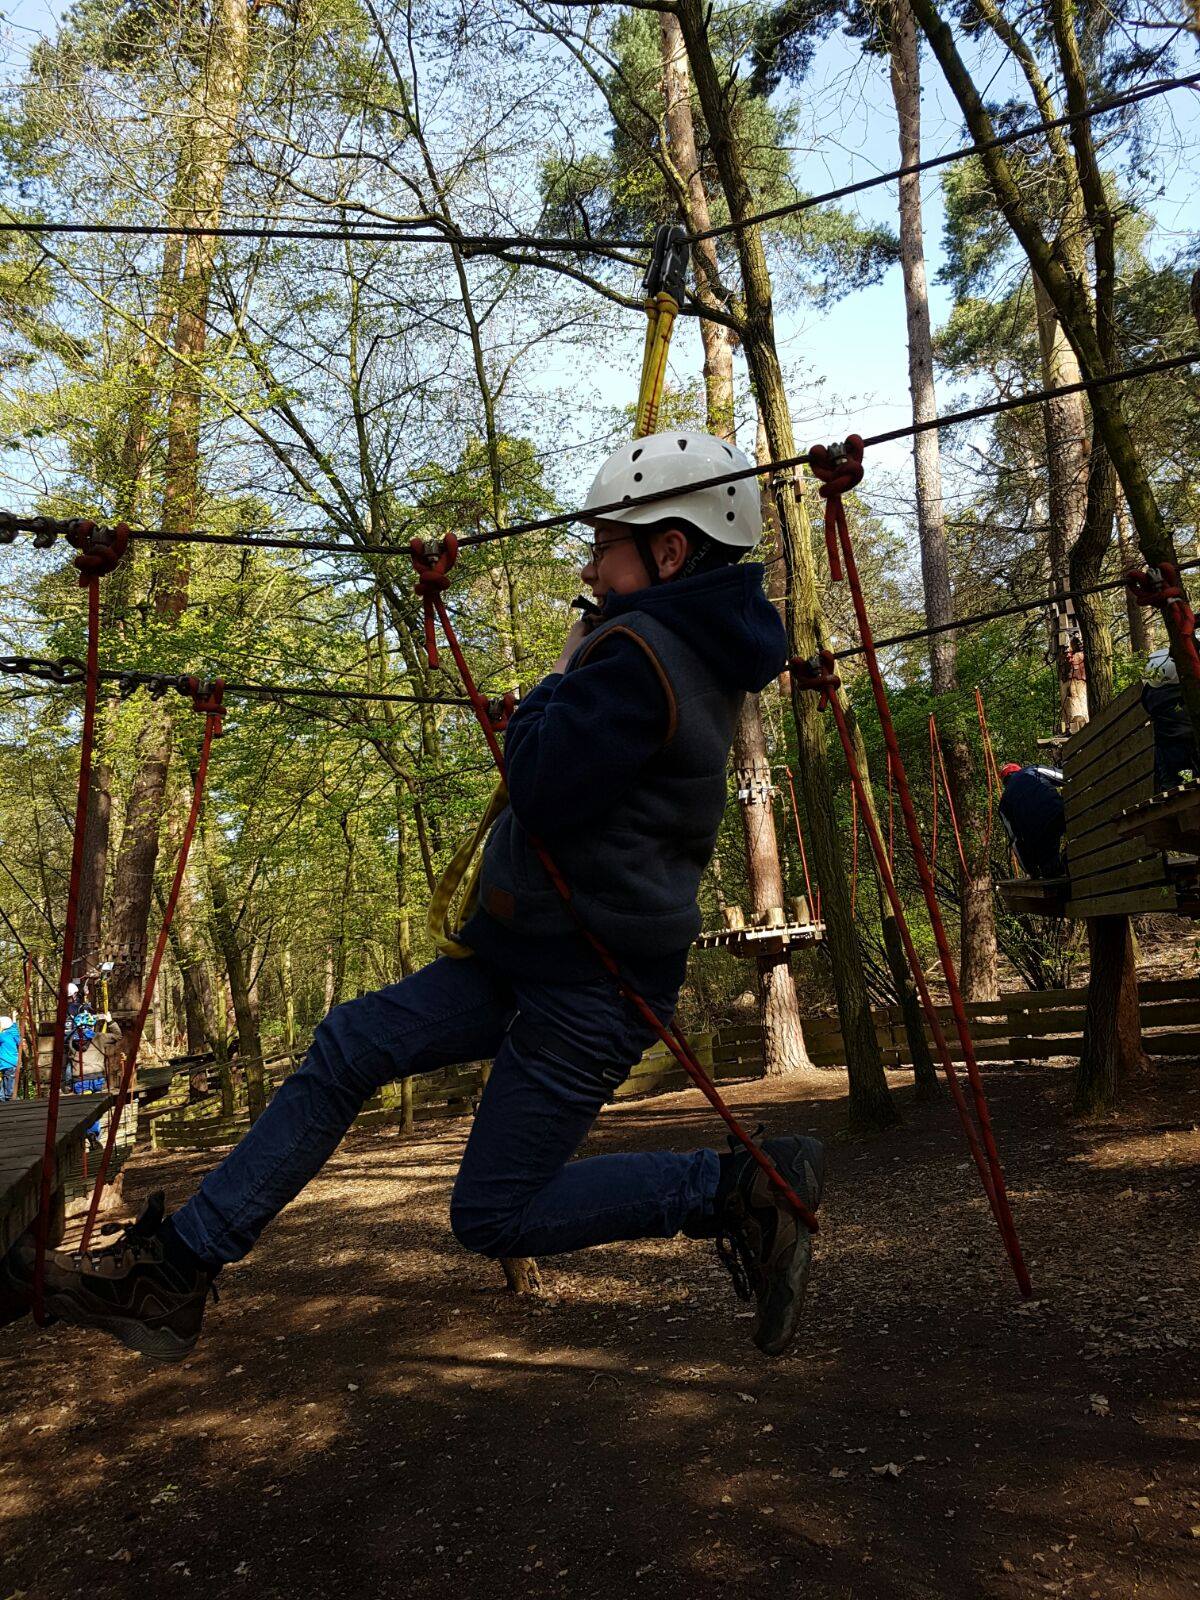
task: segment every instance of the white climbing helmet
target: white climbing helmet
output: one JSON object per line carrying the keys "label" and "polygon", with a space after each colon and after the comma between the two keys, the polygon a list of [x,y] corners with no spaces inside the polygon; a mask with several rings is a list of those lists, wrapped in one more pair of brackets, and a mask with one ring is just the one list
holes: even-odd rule
{"label": "white climbing helmet", "polygon": [[[617,504],[619,508],[598,513],[596,519],[637,527],[652,525],[675,516],[683,519],[719,544],[747,551],[757,544],[763,531],[757,477],[689,492],[689,486],[728,472],[750,469],[753,464],[742,451],[711,435],[674,429],[625,443],[607,459],[594,480],[583,507],[583,520],[589,520],[591,509]],[[657,500],[623,509],[618,503],[643,495],[670,490]]]}
{"label": "white climbing helmet", "polygon": [[1143,681],[1147,686],[1156,688],[1179,683],[1178,670],[1169,650],[1164,648],[1153,652],[1147,659],[1143,672]]}
{"label": "white climbing helmet", "polygon": [[14,1024],[15,1019],[7,1015],[0,1015],[0,1034],[11,1028]]}

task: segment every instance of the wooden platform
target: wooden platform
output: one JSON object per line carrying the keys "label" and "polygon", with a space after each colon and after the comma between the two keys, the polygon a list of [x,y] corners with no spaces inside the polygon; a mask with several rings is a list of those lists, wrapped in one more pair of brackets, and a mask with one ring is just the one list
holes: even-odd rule
{"label": "wooden platform", "polygon": [[1153,795],[1148,799],[1124,810],[1116,825],[1116,831],[1123,837],[1139,837],[1167,852],[1180,852],[1200,858],[1200,779],[1190,782]]}
{"label": "wooden platform", "polygon": [[695,947],[699,949],[725,948],[738,955],[753,956],[776,953],[821,942],[825,936],[825,924],[821,921],[810,921],[803,923],[791,923],[780,926],[754,926],[738,928],[724,928],[703,932],[698,936]]}
{"label": "wooden platform", "polygon": [[1141,684],[1133,684],[1066,742],[1063,753],[1067,875],[1066,880],[1013,880],[998,886],[1009,909],[1025,914],[1084,919],[1101,916],[1169,912],[1195,915],[1200,898],[1196,882],[1197,863],[1189,856],[1169,855],[1160,838],[1127,820],[1150,813],[1162,816],[1154,790],[1154,745],[1152,724],[1141,702]]}
{"label": "wooden platform", "polygon": [[[4,1251],[33,1222],[38,1208],[41,1166],[46,1127],[47,1100],[10,1101],[0,1104],[0,1251]],[[105,1094],[69,1095],[60,1099],[52,1189],[56,1199],[54,1218],[61,1236],[64,1191],[70,1181],[81,1175],[86,1131],[112,1104],[112,1097]]]}
{"label": "wooden platform", "polygon": [[1017,914],[1056,917],[1065,917],[1070,890],[1070,880],[1067,876],[1050,879],[1021,878],[999,881],[994,885],[1008,909]]}

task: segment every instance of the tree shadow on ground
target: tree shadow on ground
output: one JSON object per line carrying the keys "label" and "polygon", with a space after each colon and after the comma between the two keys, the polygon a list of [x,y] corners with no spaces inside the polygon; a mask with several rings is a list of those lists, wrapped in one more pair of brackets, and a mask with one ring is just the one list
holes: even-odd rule
{"label": "tree shadow on ground", "polygon": [[[987,1075],[997,1131],[1038,1300],[1020,1304],[951,1108],[908,1108],[906,1126],[864,1144],[833,1143],[829,1194],[804,1336],[789,1358],[770,1364],[748,1344],[748,1322],[709,1246],[678,1240],[608,1247],[545,1263],[548,1292],[538,1300],[505,1295],[496,1265],[465,1256],[449,1236],[445,1210],[466,1123],[404,1139],[355,1134],[224,1285],[196,1354],[179,1369],[155,1368],[81,1331],[16,1328],[1,1336],[0,1595],[47,1596],[415,1596],[732,1596],[872,1600],[1057,1594],[1171,1600],[1196,1592],[1197,1482],[1195,1197],[1200,1179],[1200,1102],[1185,1083],[1104,1124],[1077,1125],[1063,1112],[1064,1073],[1044,1068],[997,1068]],[[712,1115],[692,1093],[606,1111],[589,1150],[714,1143]],[[741,1118],[837,1133],[845,1103],[826,1091],[797,1103],[787,1085],[754,1083],[731,1091]],[[181,1199],[208,1162],[176,1156],[138,1160],[126,1181],[132,1202],[160,1183]]]}

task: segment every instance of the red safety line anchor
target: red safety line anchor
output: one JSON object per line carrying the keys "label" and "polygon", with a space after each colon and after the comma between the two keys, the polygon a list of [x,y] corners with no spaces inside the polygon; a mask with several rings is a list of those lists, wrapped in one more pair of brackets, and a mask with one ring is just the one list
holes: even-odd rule
{"label": "red safety line anchor", "polygon": [[159,933],[138,1011],[125,1046],[124,1060],[116,1103],[111,1113],[104,1148],[96,1176],[79,1247],[79,1254],[86,1252],[93,1232],[102,1191],[110,1166],[121,1119],[129,1099],[139,1050],[183,881],[203,798],[212,742],[222,734],[222,702],[224,681],[221,677],[206,683],[193,675],[178,680],[177,689],[192,700],[193,708],[205,716],[203,742],[193,786],[192,802],[181,845],[171,890],[162,916]]}
{"label": "red safety line anchor", "polygon": [[827,512],[836,503],[834,520],[877,710],[885,740],[892,757],[897,793],[934,935],[956,1025],[994,1193],[993,1210],[1021,1293],[1028,1298],[1033,1292],[1008,1202],[1003,1172],[993,1134],[991,1120],[955,966],[920,831],[880,668],[847,522],[840,501],[845,459],[857,464],[855,483],[861,479],[862,441],[856,435],[849,438],[841,450],[818,447],[810,453],[810,465],[827,492]]}
{"label": "red safety line anchor", "polygon": [[[613,955],[586,926],[575,909],[570,888],[542,841],[531,833],[530,841],[570,916],[624,996],[663,1042],[779,1193],[813,1234],[820,1230],[816,1217],[790,1186],[770,1160],[732,1114],[682,1034],[673,1026],[664,1025],[639,993],[625,980]],[[506,775],[505,762],[488,709],[488,701],[478,692],[442,597],[448,585],[447,575],[457,556],[457,542],[451,534],[436,556],[430,556],[421,539],[413,539],[410,550],[418,576],[417,591],[426,606],[426,640],[428,651],[433,618],[436,614],[502,781]]]}
{"label": "red safety line anchor", "polygon": [[1125,574],[1125,586],[1139,605],[1157,607],[1165,613],[1169,612],[1181,642],[1189,671],[1193,677],[1200,679],[1200,656],[1196,642],[1196,616],[1185,594],[1177,564],[1163,561],[1159,566],[1131,570]]}

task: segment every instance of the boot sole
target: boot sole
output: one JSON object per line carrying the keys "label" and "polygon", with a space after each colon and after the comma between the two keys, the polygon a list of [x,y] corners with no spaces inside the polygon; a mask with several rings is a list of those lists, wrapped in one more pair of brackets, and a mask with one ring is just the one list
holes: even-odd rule
{"label": "boot sole", "polygon": [[813,1256],[812,1235],[801,1223],[798,1227],[797,1241],[788,1269],[786,1280],[791,1295],[786,1322],[773,1339],[764,1337],[757,1328],[753,1335],[754,1343],[761,1352],[772,1357],[782,1355],[793,1342],[799,1327]]}
{"label": "boot sole", "polygon": [[80,1307],[76,1302],[65,1297],[47,1297],[46,1310],[71,1326],[91,1328],[109,1335],[129,1349],[149,1360],[166,1363],[174,1363],[184,1360],[194,1349],[199,1337],[199,1331],[189,1336],[180,1335],[165,1326],[153,1327],[134,1319],[96,1314]]}

